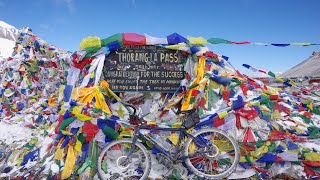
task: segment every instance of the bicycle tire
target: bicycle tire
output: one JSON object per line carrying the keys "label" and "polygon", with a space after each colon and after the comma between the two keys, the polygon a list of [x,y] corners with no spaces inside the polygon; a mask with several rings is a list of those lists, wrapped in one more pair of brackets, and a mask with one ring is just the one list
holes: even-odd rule
{"label": "bicycle tire", "polygon": [[[240,151],[239,147],[237,143],[233,138],[223,131],[219,129],[213,128],[209,128],[207,129],[203,129],[194,133],[193,135],[195,138],[201,134],[211,132],[218,133],[224,136],[231,142],[235,152],[235,157],[231,167],[222,173],[214,175],[209,175],[200,171],[193,166],[190,160],[190,158],[185,159],[185,162],[188,168],[195,174],[200,177],[202,177],[210,179],[220,179],[225,178],[231,175],[231,174],[236,168],[240,158]],[[184,154],[187,158],[188,156],[188,152],[189,146],[190,146],[193,139],[194,138],[189,138],[186,142],[184,148]]]}
{"label": "bicycle tire", "polygon": [[[98,166],[98,175],[101,180],[104,180],[102,166],[102,162],[104,155],[108,149],[116,145],[116,144],[127,143],[132,143],[133,139],[129,138],[124,138],[122,139],[113,141],[108,144],[101,152],[98,158],[97,164]],[[144,180],[147,179],[151,170],[151,158],[149,153],[145,147],[144,146],[144,145],[137,141],[136,141],[135,145],[141,150],[146,158],[146,167],[143,175],[140,179],[140,180]]]}

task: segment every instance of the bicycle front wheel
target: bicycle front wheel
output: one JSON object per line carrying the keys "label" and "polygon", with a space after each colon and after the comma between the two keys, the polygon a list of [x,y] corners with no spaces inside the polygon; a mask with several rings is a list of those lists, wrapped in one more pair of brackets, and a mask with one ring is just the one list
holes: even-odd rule
{"label": "bicycle front wheel", "polygon": [[194,133],[194,138],[189,138],[185,144],[184,154],[187,158],[185,161],[189,169],[198,176],[213,179],[221,179],[226,177],[230,175],[235,169],[239,161],[240,156],[240,152],[239,147],[236,141],[226,133],[218,129],[212,128],[204,129]]}
{"label": "bicycle front wheel", "polygon": [[146,149],[140,142],[136,142],[133,148],[133,152],[130,156],[129,153],[133,139],[123,139],[117,140],[110,143],[103,149],[98,158],[98,174],[101,180],[114,180],[118,179],[129,180],[138,179],[142,180],[147,179],[151,169],[151,159],[149,154]]}

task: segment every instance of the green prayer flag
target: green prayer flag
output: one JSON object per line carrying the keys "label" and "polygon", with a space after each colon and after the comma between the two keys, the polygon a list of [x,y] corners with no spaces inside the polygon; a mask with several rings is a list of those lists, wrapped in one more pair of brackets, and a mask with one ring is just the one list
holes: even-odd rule
{"label": "green prayer flag", "polygon": [[269,75],[275,78],[276,76],[273,72],[269,71],[268,74]]}
{"label": "green prayer flag", "polygon": [[118,134],[115,130],[108,126],[105,126],[102,130],[105,135],[109,137],[109,138],[113,140],[117,139],[119,135]]}
{"label": "green prayer flag", "polygon": [[192,85],[186,88],[189,90],[194,88],[198,86],[200,84],[196,84]]}
{"label": "green prayer flag", "polygon": [[180,180],[181,178],[181,176],[179,172],[175,167],[172,171],[171,175],[169,176],[168,177],[169,180]]}
{"label": "green prayer flag", "polygon": [[245,155],[245,158],[248,164],[251,165],[252,163],[250,157],[247,155]]}
{"label": "green prayer flag", "polygon": [[309,136],[308,137],[312,139],[315,139],[320,137],[319,131],[317,127],[313,126],[308,128],[311,132]]}
{"label": "green prayer flag", "polygon": [[100,47],[92,47],[84,49],[88,52],[87,53],[84,58],[87,58],[92,57],[93,53],[94,54],[102,48]]}
{"label": "green prayer flag", "polygon": [[113,35],[107,38],[101,40],[101,46],[104,47],[106,46],[110,43],[116,41],[118,41],[121,46],[123,46],[122,33],[118,33],[118,34]]}
{"label": "green prayer flag", "polygon": [[275,152],[276,148],[276,144],[273,142],[272,141],[269,147],[268,145],[268,152]]}
{"label": "green prayer flag", "polygon": [[201,107],[198,108],[198,113],[200,117],[204,114],[203,112],[203,108]]}
{"label": "green prayer flag", "polygon": [[265,168],[263,169],[268,169],[272,166],[273,162],[267,162]]}
{"label": "green prayer flag", "polygon": [[264,142],[262,140],[258,140],[256,143],[256,147],[259,148],[264,145]]}
{"label": "green prayer flag", "polygon": [[209,102],[217,103],[219,100],[219,95],[213,90],[209,90],[208,94],[209,92],[208,96],[209,100]]}
{"label": "green prayer flag", "polygon": [[305,123],[310,124],[311,123],[311,119],[304,116],[305,115],[300,115],[300,116],[303,120]]}
{"label": "green prayer flag", "polygon": [[32,149],[35,147],[35,144],[31,144],[27,143],[28,144],[24,145],[24,147],[31,150]]}
{"label": "green prayer flag", "polygon": [[269,96],[262,96],[260,100],[259,99],[260,104],[266,104],[270,101]]}
{"label": "green prayer flag", "polygon": [[86,136],[84,133],[80,133],[77,137],[77,138],[81,143],[82,144],[85,142]]}
{"label": "green prayer flag", "polygon": [[209,43],[214,44],[230,44],[230,41],[224,39],[218,38],[211,38],[207,40]]}
{"label": "green prayer flag", "polygon": [[313,107],[313,108],[312,112],[317,115],[320,115],[320,106],[316,107]]}
{"label": "green prayer flag", "polygon": [[232,78],[231,81],[232,82],[229,87],[229,88],[233,90],[236,88],[234,87],[240,86],[241,82],[240,80],[236,78]]}
{"label": "green prayer flag", "polygon": [[191,97],[190,100],[190,104],[196,103],[195,102],[196,98],[195,97]]}
{"label": "green prayer flag", "polygon": [[91,159],[92,161],[91,172],[90,172],[92,176],[93,177],[96,173],[98,156],[99,156],[98,150],[98,146],[96,141],[93,141],[92,146]]}
{"label": "green prayer flag", "polygon": [[65,130],[67,126],[73,122],[77,117],[75,116],[68,118],[62,121],[61,126],[60,124],[59,130]]}

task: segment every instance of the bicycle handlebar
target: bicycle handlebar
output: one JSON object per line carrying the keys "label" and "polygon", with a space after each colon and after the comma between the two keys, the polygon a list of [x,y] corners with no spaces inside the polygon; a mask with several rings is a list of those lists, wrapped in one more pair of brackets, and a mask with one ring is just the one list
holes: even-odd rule
{"label": "bicycle handlebar", "polygon": [[[143,123],[143,120],[141,118],[140,119],[138,115],[136,115],[137,110],[136,109],[133,105],[125,102],[121,102],[129,112],[129,118],[130,124],[135,125],[140,125],[138,124]],[[131,110],[131,109],[133,109],[133,114]]]}
{"label": "bicycle handlebar", "polygon": [[[138,125],[139,123],[143,123],[143,119],[141,118],[137,115],[136,114],[137,111],[135,107],[131,104],[125,102],[121,102],[126,108],[129,112],[129,120],[131,124]],[[192,116],[192,115],[196,110],[197,109],[185,110],[187,111],[182,111],[179,109],[175,112],[174,110],[173,112],[178,115],[179,114],[184,114],[188,116]],[[131,110],[131,109],[133,109],[133,114]]]}
{"label": "bicycle handlebar", "polygon": [[176,111],[172,111],[177,115],[182,114],[190,114],[194,112],[195,110],[196,112],[196,109],[186,110],[187,111],[182,111],[179,109],[175,112]]}
{"label": "bicycle handlebar", "polygon": [[[121,102],[127,109],[129,111],[130,115],[136,115],[136,108],[132,105],[125,102]],[[131,111],[126,107],[132,108],[133,109],[133,113],[131,113]]]}

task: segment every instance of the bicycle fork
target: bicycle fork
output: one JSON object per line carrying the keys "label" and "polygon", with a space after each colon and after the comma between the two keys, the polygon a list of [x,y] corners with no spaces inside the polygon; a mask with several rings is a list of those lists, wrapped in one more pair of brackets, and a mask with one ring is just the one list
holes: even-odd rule
{"label": "bicycle fork", "polygon": [[134,152],[134,148],[138,138],[137,136],[134,136],[133,140],[130,146],[129,152],[125,160],[121,162],[120,161],[120,165],[126,167],[130,162],[131,164],[131,157]]}

